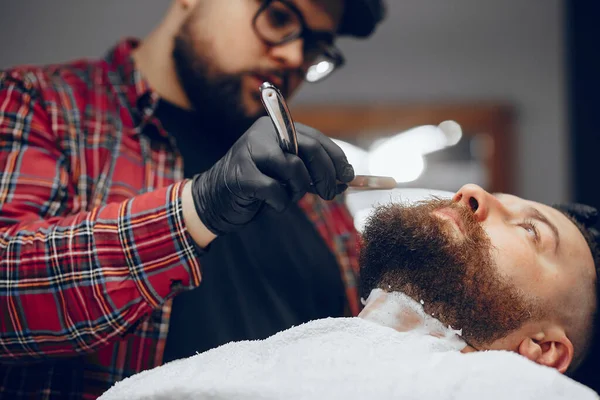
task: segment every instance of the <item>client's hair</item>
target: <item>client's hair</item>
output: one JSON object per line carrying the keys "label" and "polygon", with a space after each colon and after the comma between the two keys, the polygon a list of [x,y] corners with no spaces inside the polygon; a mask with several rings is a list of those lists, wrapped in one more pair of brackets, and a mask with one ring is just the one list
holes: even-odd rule
{"label": "client's hair", "polygon": [[[597,373],[600,355],[600,346],[594,339],[598,332],[598,328],[600,325],[600,315],[598,312],[598,300],[600,296],[600,288],[596,280],[595,291],[595,305],[591,323],[586,331],[581,333],[578,343],[574,343],[575,348],[582,348],[581,352],[577,351],[571,366],[567,372],[576,379],[589,386],[596,385],[595,390],[599,390],[600,386],[598,384]],[[596,271],[596,277],[600,276],[600,233],[597,228],[598,216],[598,212],[595,208],[581,204],[571,203],[569,204],[563,204],[553,205],[554,208],[560,211],[576,225],[583,235],[591,251]]]}

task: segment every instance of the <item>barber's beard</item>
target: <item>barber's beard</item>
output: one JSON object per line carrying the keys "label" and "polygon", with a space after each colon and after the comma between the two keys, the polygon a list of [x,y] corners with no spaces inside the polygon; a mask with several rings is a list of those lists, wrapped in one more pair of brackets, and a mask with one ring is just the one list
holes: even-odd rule
{"label": "barber's beard", "polygon": [[[366,299],[371,289],[378,287],[387,291],[401,291],[417,301],[423,300],[425,311],[455,329],[462,329],[462,337],[473,346],[487,345],[517,329],[528,320],[539,316],[541,308],[537,301],[524,294],[499,273],[491,255],[492,246],[488,237],[469,209],[451,201],[437,199],[410,206],[395,204],[380,207],[369,220],[363,236],[363,247],[361,253],[361,293]],[[460,215],[465,237],[456,237],[449,222],[431,213],[449,206]]]}
{"label": "barber's beard", "polygon": [[242,96],[242,74],[221,74],[215,71],[211,58],[212,50],[210,44],[197,39],[192,38],[190,25],[194,21],[190,19],[182,27],[175,39],[172,55],[179,81],[194,110],[197,117],[199,130],[206,131],[213,136],[214,140],[221,141],[223,145],[229,147],[264,113],[253,115],[248,115],[244,108]]}

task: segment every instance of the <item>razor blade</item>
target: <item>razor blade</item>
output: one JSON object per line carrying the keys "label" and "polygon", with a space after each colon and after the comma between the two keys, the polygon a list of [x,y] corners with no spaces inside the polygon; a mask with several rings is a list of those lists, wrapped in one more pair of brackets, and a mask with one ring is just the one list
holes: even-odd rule
{"label": "razor blade", "polygon": [[[275,128],[278,135],[281,148],[288,153],[298,155],[298,147],[296,131],[292,117],[284,97],[278,89],[268,81],[260,85],[261,99],[266,110]],[[382,176],[360,175],[356,175],[354,179],[347,185],[353,189],[366,190],[389,190],[397,187],[397,183],[394,178]]]}

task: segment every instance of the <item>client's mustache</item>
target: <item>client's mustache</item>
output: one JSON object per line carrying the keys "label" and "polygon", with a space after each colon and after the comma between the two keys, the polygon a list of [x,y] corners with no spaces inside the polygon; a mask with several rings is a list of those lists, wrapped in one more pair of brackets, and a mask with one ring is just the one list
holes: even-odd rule
{"label": "client's mustache", "polygon": [[482,234],[482,228],[480,223],[476,219],[473,211],[468,207],[460,203],[450,200],[442,199],[444,200],[437,200],[429,204],[434,208],[432,211],[439,211],[444,209],[448,209],[453,211],[459,220],[460,226],[463,231],[466,238],[471,240],[474,236]]}

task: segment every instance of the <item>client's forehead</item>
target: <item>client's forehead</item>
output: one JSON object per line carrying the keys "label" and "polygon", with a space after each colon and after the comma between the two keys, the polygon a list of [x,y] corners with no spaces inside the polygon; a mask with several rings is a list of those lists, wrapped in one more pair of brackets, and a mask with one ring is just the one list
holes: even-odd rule
{"label": "client's forehead", "polygon": [[[560,225],[559,228],[563,227],[567,227],[575,230],[581,234],[575,224],[561,212],[545,204],[529,200],[513,195],[501,193],[495,193],[494,195],[507,207],[511,209],[515,209],[528,207],[532,207],[538,210],[547,217],[551,219],[556,225]],[[584,241],[583,235],[580,236]]]}
{"label": "client's forehead", "polygon": [[594,261],[589,247],[585,238],[577,226],[565,215],[556,209],[545,204],[524,199],[517,196],[505,194],[494,194],[506,207],[512,210],[516,210],[528,207],[532,207],[538,210],[550,220],[558,229],[560,236],[561,245],[565,257],[569,260],[581,266],[585,270],[584,275],[595,276]]}

